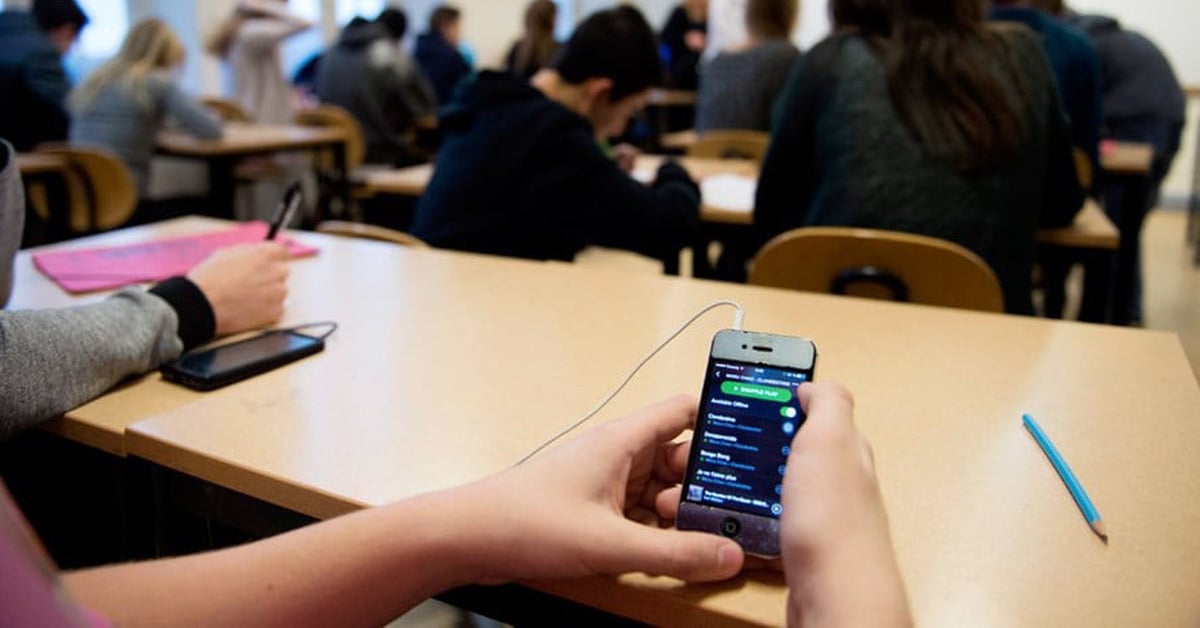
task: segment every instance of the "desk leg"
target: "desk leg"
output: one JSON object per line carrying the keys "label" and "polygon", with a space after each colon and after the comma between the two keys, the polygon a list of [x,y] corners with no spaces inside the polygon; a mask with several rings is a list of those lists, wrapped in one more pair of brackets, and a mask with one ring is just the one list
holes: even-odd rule
{"label": "desk leg", "polygon": [[232,219],[236,219],[236,183],[233,175],[239,158],[233,157],[215,157],[209,160],[209,206],[205,214],[212,217]]}
{"label": "desk leg", "polygon": [[[333,146],[334,173],[333,194],[339,201],[340,206],[337,212],[331,216],[341,219],[348,219],[352,213],[352,199],[348,168],[348,160],[345,143],[339,142]],[[322,216],[317,216],[319,221]]]}
{"label": "desk leg", "polygon": [[1149,176],[1128,176],[1124,177],[1114,177],[1106,188],[1106,210],[1118,228],[1121,238],[1117,253],[1113,280],[1112,309],[1112,323],[1119,325],[1129,325],[1134,317],[1133,304],[1138,297],[1137,293],[1140,252],[1140,232],[1149,208],[1152,185]]}
{"label": "desk leg", "polygon": [[1094,249],[1083,256],[1084,278],[1083,294],[1079,314],[1079,320],[1084,322],[1101,323],[1110,322],[1111,318],[1114,258],[1115,252]]}

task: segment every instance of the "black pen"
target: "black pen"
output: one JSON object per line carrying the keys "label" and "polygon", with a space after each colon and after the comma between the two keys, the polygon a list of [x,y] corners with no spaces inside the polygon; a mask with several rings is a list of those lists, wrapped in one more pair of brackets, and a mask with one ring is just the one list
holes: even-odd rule
{"label": "black pen", "polygon": [[302,199],[300,183],[296,182],[289,187],[281,200],[271,224],[267,235],[265,239],[268,241],[274,240],[280,229],[285,225],[289,223],[299,206]]}

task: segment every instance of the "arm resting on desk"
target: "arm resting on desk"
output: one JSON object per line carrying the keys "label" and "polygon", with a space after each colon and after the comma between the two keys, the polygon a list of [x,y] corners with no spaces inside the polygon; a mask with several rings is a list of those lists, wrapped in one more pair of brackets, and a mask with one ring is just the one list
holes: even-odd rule
{"label": "arm resting on desk", "polygon": [[[244,546],[189,557],[81,571],[65,576],[66,588],[85,605],[124,625],[382,625],[437,592],[464,584],[568,578],[639,571],[698,581],[727,579],[740,571],[746,558],[735,542],[715,535],[672,530],[691,443],[673,441],[696,422],[696,399],[678,396],[624,419],[610,421],[507,471],[477,483],[363,511]],[[869,448],[851,424],[849,395],[834,385],[824,384],[799,391],[814,429],[806,424],[797,435],[786,481],[787,494],[784,515],[784,564],[792,576],[789,618],[816,626],[908,625],[907,603],[896,565]]]}
{"label": "arm resting on desk", "polygon": [[241,547],[183,558],[88,570],[67,575],[64,582],[79,601],[123,625],[213,625],[362,626],[383,625],[431,595],[458,585],[572,577],[644,571],[699,581],[727,579],[741,570],[744,556],[735,542],[718,536],[658,527],[673,520],[689,447],[670,442],[695,422],[696,400],[680,396],[588,432],[517,467],[477,483],[363,511]]}
{"label": "arm resting on desk", "polygon": [[140,290],[128,290],[100,303],[80,307],[52,310],[0,312],[0,404],[0,439],[6,438],[41,421],[55,417],[98,396],[126,377],[147,371],[180,354],[184,346],[177,333],[178,317],[166,300]]}

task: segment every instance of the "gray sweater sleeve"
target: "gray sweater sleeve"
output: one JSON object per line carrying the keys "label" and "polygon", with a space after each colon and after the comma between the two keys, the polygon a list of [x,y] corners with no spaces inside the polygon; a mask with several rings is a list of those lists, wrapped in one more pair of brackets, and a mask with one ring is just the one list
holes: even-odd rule
{"label": "gray sweater sleeve", "polygon": [[178,319],[174,309],[162,298],[139,289],[123,291],[100,303],[64,309],[0,312],[0,441],[47,419],[56,417],[98,396],[128,376],[148,371],[181,354],[184,345],[178,335]]}
{"label": "gray sweater sleeve", "polygon": [[20,179],[14,153],[9,144],[0,139],[0,309],[6,304],[11,294],[13,275],[13,259],[22,241],[25,213],[25,204],[22,183]]}
{"label": "gray sweater sleeve", "polygon": [[170,80],[156,77],[151,84],[151,89],[155,91],[156,97],[162,105],[167,115],[178,123],[185,130],[197,138],[213,140],[222,138],[223,130],[220,119],[208,112],[201,104],[194,100]]}

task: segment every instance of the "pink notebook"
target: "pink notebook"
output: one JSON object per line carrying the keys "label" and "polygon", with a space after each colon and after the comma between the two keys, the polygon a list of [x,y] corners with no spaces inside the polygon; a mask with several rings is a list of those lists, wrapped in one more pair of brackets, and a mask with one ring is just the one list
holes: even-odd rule
{"label": "pink notebook", "polygon": [[[40,253],[33,256],[33,262],[41,272],[69,293],[80,293],[114,289],[133,284],[156,281],[187,273],[214,251],[231,245],[263,241],[270,227],[264,222],[248,222],[229,229],[200,235],[165,239],[128,245],[87,249],[75,249]],[[292,257],[310,256],[317,252],[316,248],[301,244],[281,236],[278,241],[286,245]]]}

